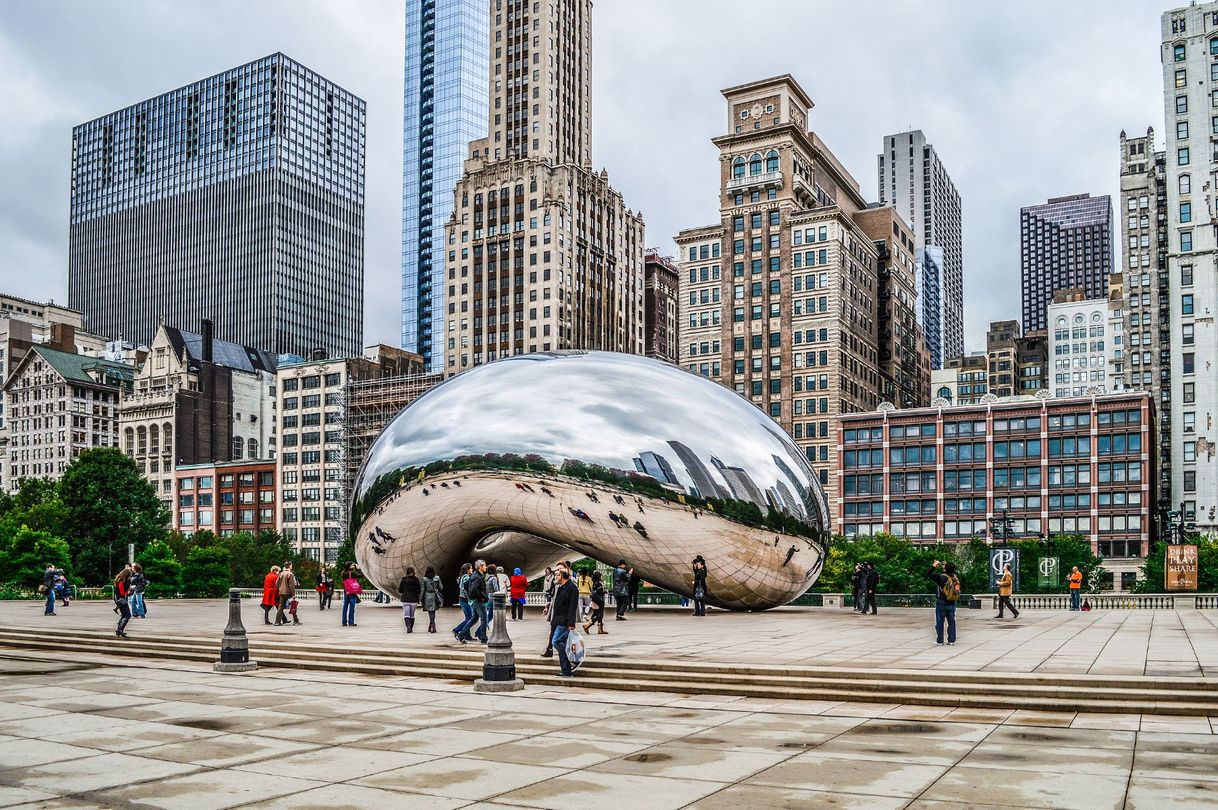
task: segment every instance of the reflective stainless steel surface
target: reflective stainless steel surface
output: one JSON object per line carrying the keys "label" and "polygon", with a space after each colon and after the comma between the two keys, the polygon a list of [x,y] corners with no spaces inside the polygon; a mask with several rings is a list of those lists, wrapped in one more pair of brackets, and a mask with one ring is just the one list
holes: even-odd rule
{"label": "reflective stainless steel surface", "polygon": [[482,366],[446,381],[415,401],[392,421],[374,443],[356,481],[352,511],[357,560],[372,581],[391,594],[408,565],[420,571],[432,565],[443,578],[450,602],[459,565],[479,557],[534,578],[557,561],[587,556],[611,566],[624,557],[644,580],[687,596],[692,595],[691,561],[699,554],[707,560],[709,604],[732,609],[762,609],[783,605],[809,589],[821,570],[828,531],[828,505],[823,489],[800,449],[769,416],[728,389],[666,363],[625,354],[564,352],[517,356]]}

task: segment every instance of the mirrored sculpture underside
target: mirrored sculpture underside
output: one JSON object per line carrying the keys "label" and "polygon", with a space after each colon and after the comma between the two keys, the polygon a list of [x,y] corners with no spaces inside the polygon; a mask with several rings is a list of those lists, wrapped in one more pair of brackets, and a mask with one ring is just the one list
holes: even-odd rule
{"label": "mirrored sculpture underside", "polygon": [[479,558],[535,577],[560,560],[588,557],[611,566],[624,557],[643,580],[687,596],[692,596],[691,560],[700,555],[707,561],[709,604],[731,609],[765,609],[790,602],[813,585],[823,565],[828,509],[824,491],[800,450],[769,416],[727,389],[671,365],[631,355],[574,352],[524,355],[481,366],[438,385],[398,415],[374,443],[356,482],[351,514],[357,561],[377,586],[393,595],[408,565],[421,572],[432,565],[443,578],[449,602],[460,564]]}

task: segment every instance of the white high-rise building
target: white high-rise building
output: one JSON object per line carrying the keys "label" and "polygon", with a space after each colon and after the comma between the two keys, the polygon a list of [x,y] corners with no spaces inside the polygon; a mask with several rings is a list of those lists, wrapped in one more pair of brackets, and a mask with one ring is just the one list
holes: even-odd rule
{"label": "white high-rise building", "polygon": [[884,137],[884,151],[877,156],[880,203],[893,205],[914,232],[918,260],[919,290],[932,293],[919,298],[919,321],[923,326],[933,369],[943,368],[947,359],[964,355],[962,204],[960,195],[935,150],[920,129]]}
{"label": "white high-rise building", "polygon": [[1214,423],[1218,391],[1218,332],[1213,321],[1218,307],[1218,272],[1214,257],[1218,247],[1213,201],[1215,172],[1218,168],[1218,152],[1211,141],[1218,125],[1214,115],[1218,98],[1218,3],[1210,2],[1167,11],[1161,17],[1161,33],[1165,112],[1168,247],[1168,296],[1170,308],[1172,489],[1173,500],[1182,503],[1183,519],[1204,533],[1218,532],[1218,427]]}
{"label": "white high-rise building", "polygon": [[1124,339],[1120,300],[1083,298],[1081,290],[1063,290],[1047,308],[1049,349],[1048,388],[1057,397],[1075,397],[1119,391],[1125,387],[1120,377],[1114,377],[1114,372],[1123,365]]}

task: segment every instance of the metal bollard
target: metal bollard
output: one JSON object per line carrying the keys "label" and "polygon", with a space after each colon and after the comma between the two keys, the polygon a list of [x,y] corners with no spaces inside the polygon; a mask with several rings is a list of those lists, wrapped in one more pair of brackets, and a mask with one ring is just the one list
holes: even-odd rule
{"label": "metal bollard", "polygon": [[501,592],[492,596],[494,607],[494,614],[492,630],[488,640],[484,661],[483,678],[476,680],[474,684],[475,692],[507,692],[522,690],[525,683],[516,676],[515,659],[511,641],[506,628],[507,596]]}
{"label": "metal bollard", "polygon": [[257,664],[249,659],[248,642],[246,632],[241,619],[240,589],[232,588],[229,592],[229,619],[224,631],[219,660],[212,665],[215,672],[243,672],[256,670]]}

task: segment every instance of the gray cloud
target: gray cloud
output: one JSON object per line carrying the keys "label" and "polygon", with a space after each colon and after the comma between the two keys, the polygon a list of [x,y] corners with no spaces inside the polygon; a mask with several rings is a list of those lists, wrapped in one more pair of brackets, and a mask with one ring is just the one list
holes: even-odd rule
{"label": "gray cloud", "polygon": [[[817,103],[809,122],[856,177],[867,197],[876,197],[875,160],[883,134],[921,127],[935,145],[965,198],[966,341],[979,348],[989,320],[1018,316],[1018,208],[1052,196],[1082,192],[1117,194],[1117,133],[1163,127],[1157,7],[1142,0],[1100,0],[995,4],[960,0],[842,3],[829,0],[779,0],[752,7],[730,0],[600,0],[594,22],[594,158],[647,221],[649,244],[670,249],[677,230],[716,221],[717,156],[709,141],[727,127],[719,88],[780,73],[793,73]],[[33,298],[65,300],[69,144],[72,125],[279,49],[360,95],[368,102],[367,341],[397,342],[399,335],[402,3],[386,0],[340,3],[311,0],[81,3],[11,0],[0,6],[0,212],[0,289]]]}

